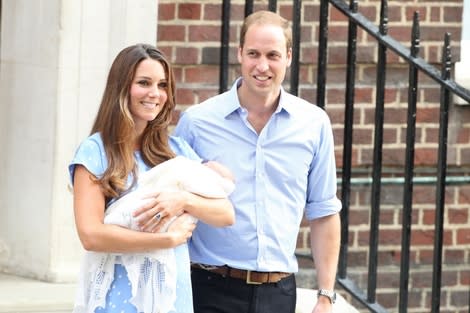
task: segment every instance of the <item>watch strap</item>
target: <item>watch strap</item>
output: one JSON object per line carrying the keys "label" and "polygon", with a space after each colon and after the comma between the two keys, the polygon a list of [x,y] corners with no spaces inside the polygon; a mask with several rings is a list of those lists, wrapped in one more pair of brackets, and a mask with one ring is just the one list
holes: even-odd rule
{"label": "watch strap", "polygon": [[336,300],[336,292],[332,291],[333,290],[319,289],[317,295],[317,297],[323,296],[328,298],[329,299],[331,304],[334,304]]}

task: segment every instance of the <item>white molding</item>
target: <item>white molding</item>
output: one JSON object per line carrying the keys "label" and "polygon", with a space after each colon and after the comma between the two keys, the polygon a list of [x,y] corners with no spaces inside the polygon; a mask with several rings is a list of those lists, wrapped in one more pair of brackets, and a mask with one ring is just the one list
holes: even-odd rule
{"label": "white molding", "polygon": [[[455,81],[459,84],[468,89],[470,89],[470,0],[464,0],[463,3],[462,30],[461,50],[460,55],[460,62],[455,63]],[[460,105],[470,105],[467,101],[464,100],[457,96],[454,96],[454,103]]]}

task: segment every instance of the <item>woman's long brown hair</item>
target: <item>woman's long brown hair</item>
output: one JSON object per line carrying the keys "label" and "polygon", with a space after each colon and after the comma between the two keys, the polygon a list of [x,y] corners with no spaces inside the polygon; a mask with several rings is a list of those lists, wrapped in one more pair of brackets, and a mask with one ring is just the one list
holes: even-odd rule
{"label": "woman's long brown hair", "polygon": [[161,111],[153,121],[149,122],[142,135],[140,144],[143,161],[149,166],[154,166],[176,156],[168,144],[169,135],[168,130],[172,117],[172,113],[175,107],[175,96],[174,92],[175,82],[171,67],[163,54],[153,46],[145,44],[137,44],[123,49],[116,57],[111,67],[99,109],[90,134],[100,132],[108,162],[108,166],[102,177],[97,180],[107,198],[117,197],[128,188],[127,181],[130,173],[133,178],[132,186],[136,183],[137,175],[137,166],[134,154],[137,137],[132,116],[129,110],[129,92],[137,67],[141,61],[149,58],[160,62],[164,69],[168,85],[167,89],[168,99]]}

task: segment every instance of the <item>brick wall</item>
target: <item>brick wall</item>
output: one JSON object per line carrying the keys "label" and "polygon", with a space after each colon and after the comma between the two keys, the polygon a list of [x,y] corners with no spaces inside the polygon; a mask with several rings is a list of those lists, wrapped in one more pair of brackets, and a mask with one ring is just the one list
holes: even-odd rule
{"label": "brick wall", "polygon": [[[218,93],[221,1],[177,1],[159,0],[158,47],[168,55],[174,65],[178,88],[176,122],[179,112]],[[446,210],[445,215],[441,312],[468,312],[470,277],[470,185],[450,185],[446,189]],[[439,67],[444,34],[451,32],[453,62],[458,61],[461,32],[462,0],[431,1],[426,0],[389,1],[389,34],[409,48],[412,18],[415,11],[420,13],[421,39],[420,57]],[[375,40],[364,31],[359,30],[358,39],[353,142],[353,172],[355,176],[370,176],[373,149],[377,47]],[[409,307],[412,312],[429,312],[431,291],[435,200],[435,186],[431,184],[415,184],[413,195],[413,213]],[[388,51],[387,89],[385,96],[383,173],[388,177],[402,177],[405,155],[408,67],[392,51]],[[381,196],[378,302],[396,312],[400,261],[402,185],[384,185]],[[342,155],[347,21],[335,8],[330,8],[329,40],[326,100],[326,109],[332,121],[335,138],[338,169],[342,169]],[[422,177],[435,177],[439,123],[439,85],[420,74],[415,147],[415,172]],[[349,265],[348,274],[357,279],[360,286],[366,289],[370,206],[370,185],[353,185],[351,194]],[[313,103],[316,98],[316,76],[319,0],[310,0],[302,3],[301,59],[299,95]],[[449,114],[448,153],[448,173],[453,176],[470,176],[470,106],[451,105]],[[244,12],[244,1],[232,1],[230,32],[230,60],[229,83],[238,75],[236,52],[239,31]],[[358,11],[377,24],[380,12],[380,0],[360,0]],[[308,229],[304,221],[298,240],[299,252],[308,248]],[[291,19],[291,1],[278,0],[278,10],[284,17]],[[267,9],[268,1],[255,1],[255,9]],[[308,262],[302,262],[302,266],[308,267]]]}

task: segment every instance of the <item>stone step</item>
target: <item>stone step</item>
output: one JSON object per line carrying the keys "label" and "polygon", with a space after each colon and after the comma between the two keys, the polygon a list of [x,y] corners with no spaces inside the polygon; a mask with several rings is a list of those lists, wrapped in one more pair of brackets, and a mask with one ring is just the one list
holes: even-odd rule
{"label": "stone step", "polygon": [[59,283],[51,283],[10,275],[0,274],[0,313],[71,313],[73,306],[73,302],[75,295],[75,284]]}
{"label": "stone step", "polygon": [[[302,288],[297,288],[297,296],[296,313],[311,313],[317,299],[317,290]],[[337,298],[335,303],[333,307],[332,313],[359,313],[359,311],[349,304],[341,295],[342,294],[337,293]]]}
{"label": "stone step", "polygon": [[[46,282],[4,274],[0,274],[0,313],[70,313],[72,310],[76,287],[74,283],[52,283]],[[296,313],[310,313],[316,301],[316,290],[303,288],[297,288],[297,304]],[[338,294],[337,302],[334,306],[333,313],[358,313],[342,296]]]}

